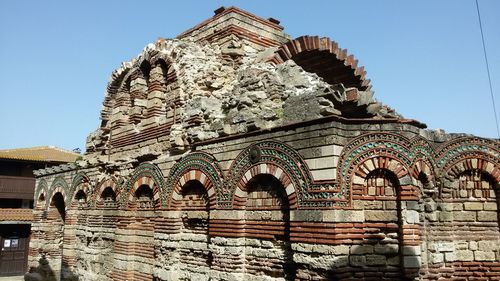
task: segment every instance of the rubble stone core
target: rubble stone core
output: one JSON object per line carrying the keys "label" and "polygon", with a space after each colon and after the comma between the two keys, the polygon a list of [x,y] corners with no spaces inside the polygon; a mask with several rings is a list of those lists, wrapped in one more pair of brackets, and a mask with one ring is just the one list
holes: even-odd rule
{"label": "rubble stone core", "polygon": [[26,280],[351,280],[500,280],[500,240],[499,217],[500,141],[461,134],[447,134],[441,131],[426,130],[424,124],[404,118],[392,109],[375,100],[365,71],[354,58],[328,38],[305,36],[292,40],[274,18],[266,20],[234,7],[217,9],[214,16],[173,39],[160,39],[146,46],[139,56],[114,71],[109,82],[101,113],[101,126],[88,137],[86,153],[80,162],[37,171],[36,203],[30,250],[31,272],[26,274]]}

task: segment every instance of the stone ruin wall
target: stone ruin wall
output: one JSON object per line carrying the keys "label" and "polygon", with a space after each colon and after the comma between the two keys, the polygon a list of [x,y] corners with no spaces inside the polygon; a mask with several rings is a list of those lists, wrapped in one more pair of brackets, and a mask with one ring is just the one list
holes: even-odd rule
{"label": "stone ruin wall", "polygon": [[[64,280],[348,280],[354,279],[373,280],[500,280],[499,179],[499,142],[466,135],[452,135],[424,129],[421,123],[406,119],[374,99],[368,81],[354,59],[328,39],[307,36],[291,41],[274,22],[255,18],[238,9],[230,8],[221,12],[208,22],[184,33],[176,39],[161,39],[147,46],[139,56],[113,73],[102,109],[100,128],[88,137],[86,156],[76,163],[39,171],[35,196],[35,221],[32,227],[29,264],[35,268],[42,256],[47,263],[25,277]],[[306,54],[316,54],[331,64],[341,61],[335,71],[319,72]],[[247,30],[268,28],[269,35],[258,37],[237,33],[241,25]],[[210,32],[211,24],[219,27],[216,33]],[[228,24],[237,20],[246,24]]]}

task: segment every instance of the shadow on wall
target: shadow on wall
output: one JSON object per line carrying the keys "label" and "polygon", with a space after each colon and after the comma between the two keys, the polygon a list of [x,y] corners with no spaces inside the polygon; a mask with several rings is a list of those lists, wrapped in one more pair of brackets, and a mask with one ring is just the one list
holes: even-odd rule
{"label": "shadow on wall", "polygon": [[49,264],[49,261],[43,255],[39,260],[39,265],[36,267],[30,267],[29,272],[24,275],[24,281],[57,281],[59,280],[64,281],[78,281],[78,277],[68,270],[68,267],[63,265],[60,279],[58,279],[55,272],[54,272]]}
{"label": "shadow on wall", "polygon": [[32,267],[28,270],[30,271],[24,275],[24,280],[27,281],[55,281],[57,280],[56,275],[50,266],[48,260],[44,257],[46,256],[41,256],[43,257],[39,259],[39,265],[36,267]]}
{"label": "shadow on wall", "polygon": [[419,274],[421,263],[421,259],[418,253],[415,252],[414,247],[407,247],[399,249],[398,245],[378,243],[374,245],[353,245],[350,250],[348,256],[340,256],[333,266],[324,275],[325,279],[330,281],[351,280],[419,280]]}

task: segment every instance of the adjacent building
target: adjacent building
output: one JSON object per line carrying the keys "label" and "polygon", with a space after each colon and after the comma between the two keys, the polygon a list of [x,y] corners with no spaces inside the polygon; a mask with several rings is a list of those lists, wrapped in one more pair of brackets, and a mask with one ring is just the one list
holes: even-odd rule
{"label": "adjacent building", "polygon": [[0,276],[15,275],[24,274],[27,270],[27,260],[29,249],[29,240],[31,232],[31,223],[33,219],[33,201],[35,185],[35,179],[33,171],[59,165],[68,162],[74,162],[80,155],[76,153],[53,147],[44,146],[38,147],[0,150],[0,268]]}

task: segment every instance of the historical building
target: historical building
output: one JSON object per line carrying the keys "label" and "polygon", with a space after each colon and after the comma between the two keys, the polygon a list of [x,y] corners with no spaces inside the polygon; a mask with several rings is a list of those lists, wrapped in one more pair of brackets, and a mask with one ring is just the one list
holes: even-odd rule
{"label": "historical building", "polygon": [[21,148],[0,150],[0,276],[13,275],[20,275],[25,273],[27,269],[27,264],[31,223],[33,219],[33,201],[35,185],[35,179],[33,171],[69,162],[73,162],[78,158],[79,154],[53,147],[43,147]]}
{"label": "historical building", "polygon": [[100,127],[88,137],[85,157],[74,164],[39,170],[35,198],[35,219],[31,249],[30,265],[37,266],[26,278],[49,276],[69,280],[274,280],[500,280],[500,235],[498,206],[500,171],[500,141],[425,129],[424,123],[407,119],[374,99],[369,80],[355,58],[327,37],[307,36],[291,39],[275,19],[263,19],[234,7],[217,9],[214,16],[173,39],[160,39],[149,45],[133,60],[125,63],[112,73],[102,108]]}

